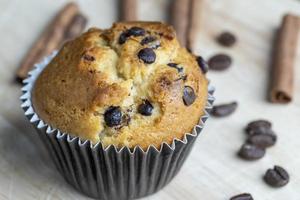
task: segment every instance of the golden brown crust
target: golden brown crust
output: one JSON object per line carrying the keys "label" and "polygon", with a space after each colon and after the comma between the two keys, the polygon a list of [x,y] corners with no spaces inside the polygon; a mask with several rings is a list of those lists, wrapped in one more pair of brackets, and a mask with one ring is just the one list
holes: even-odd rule
{"label": "golden brown crust", "polygon": [[[91,29],[78,38],[65,44],[49,65],[45,68],[36,81],[33,92],[33,104],[36,111],[43,120],[54,127],[84,139],[88,139],[95,143],[101,140],[105,146],[113,144],[118,147],[127,146],[131,148],[139,144],[145,150],[150,144],[158,148],[164,142],[171,143],[174,138],[182,138],[185,133],[191,132],[193,127],[197,124],[199,119],[204,113],[204,109],[207,99],[207,80],[197,64],[195,57],[180,47],[172,27],[158,22],[133,22],[129,23],[115,23],[112,28],[107,30]],[[104,119],[104,113],[111,106],[119,106],[122,112],[122,125],[108,127]],[[119,35],[132,27],[140,27],[147,31],[144,36],[129,36],[124,44],[119,44]],[[156,57],[155,62],[151,64],[144,63],[137,55],[139,51],[150,45],[154,50]],[[185,86],[190,86],[194,90],[196,97],[195,101],[187,107],[183,100],[183,91]],[[150,116],[141,115],[138,111],[138,107],[145,99],[152,103],[153,109]],[[152,43],[144,45],[140,44],[142,39],[149,35],[157,37],[155,45],[159,43],[159,47],[152,47]],[[175,63],[183,69],[181,73],[176,68],[166,65],[169,63]]]}

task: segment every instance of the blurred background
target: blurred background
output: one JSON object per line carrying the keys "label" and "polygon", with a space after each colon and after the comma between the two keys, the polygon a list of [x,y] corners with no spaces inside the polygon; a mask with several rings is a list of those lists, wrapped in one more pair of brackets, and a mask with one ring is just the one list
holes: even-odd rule
{"label": "blurred background", "polygon": [[[198,21],[199,28],[196,32],[193,47],[193,53],[201,56],[207,60],[216,54],[223,53],[230,56],[232,60],[232,66],[224,71],[214,71],[208,72],[208,76],[216,90],[216,104],[234,101],[238,102],[238,108],[233,114],[225,118],[210,118],[203,133],[199,138],[191,155],[179,174],[166,188],[154,195],[144,199],[186,199],[191,200],[202,199],[206,200],[225,199],[242,192],[250,192],[257,200],[300,200],[300,174],[300,142],[299,138],[300,122],[300,50],[295,55],[294,92],[293,101],[288,104],[273,104],[267,100],[272,64],[272,52],[275,34],[281,23],[283,15],[290,13],[300,16],[300,0],[253,0],[249,1],[233,0],[203,0]],[[0,199],[21,199],[25,200],[46,199],[87,199],[68,185],[58,173],[39,141],[33,129],[23,115],[19,100],[21,84],[16,83],[16,73],[22,61],[36,40],[61,8],[70,1],[64,0],[0,0],[0,101]],[[250,120],[264,118],[272,121],[274,129],[278,136],[278,141],[275,147],[270,148],[264,158],[255,162],[249,162],[238,159],[236,153],[245,139],[244,128]],[[91,27],[108,28],[116,21],[120,20],[120,1],[114,0],[79,0],[74,2],[78,4],[81,12],[88,20],[84,31]],[[174,2],[170,0],[138,0],[137,9],[137,20],[164,21],[170,23],[171,12],[170,5]],[[282,165],[290,172],[291,182],[284,188],[276,190],[263,183],[262,177],[265,171],[276,164]],[[215,39],[224,31],[228,31],[234,34],[237,39],[236,44],[230,48],[222,46]]]}

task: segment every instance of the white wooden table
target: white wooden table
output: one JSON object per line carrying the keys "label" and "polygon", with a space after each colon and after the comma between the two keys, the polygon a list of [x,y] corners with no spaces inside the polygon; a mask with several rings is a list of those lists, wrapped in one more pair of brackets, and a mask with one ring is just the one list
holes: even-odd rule
{"label": "white wooden table", "polygon": [[[300,200],[300,53],[299,53],[296,70],[296,88],[294,102],[288,105],[277,105],[271,104],[266,101],[267,84],[269,76],[269,57],[272,38],[275,28],[279,25],[281,17],[285,12],[290,11],[300,15],[300,1],[292,0],[208,0],[205,10],[205,16],[199,36],[197,53],[202,54],[205,58],[218,52],[226,52],[234,57],[234,65],[228,71],[220,73],[212,72],[208,74],[216,88],[217,103],[235,100],[239,101],[239,107],[236,113],[230,117],[222,119],[210,119],[203,133],[199,138],[191,155],[179,174],[168,186],[158,193],[144,199],[155,200],[183,200],[227,200],[230,196],[243,192],[251,192],[256,200]],[[1,102],[0,111],[0,199],[20,199],[24,200],[49,199],[87,199],[67,184],[54,168],[52,163],[28,122],[19,106],[20,87],[12,82],[15,71],[22,57],[48,21],[66,0],[49,0],[45,1],[35,0],[0,0],[0,98]],[[255,162],[246,162],[237,158],[236,153],[245,138],[243,128],[249,121],[258,118],[268,118],[274,123],[274,129],[278,134],[279,138],[276,146],[268,150],[264,158]],[[81,0],[77,1],[89,18],[89,26],[109,27],[117,18],[116,1],[98,0]],[[267,186],[262,180],[262,176],[267,168],[271,167],[275,164],[282,165],[290,172],[291,182],[285,187],[281,189],[274,189]],[[165,20],[168,1],[164,0],[140,0],[139,13],[140,19],[147,20]],[[239,41],[237,45],[231,49],[222,48],[215,43],[214,38],[222,30],[229,30],[237,34]]]}

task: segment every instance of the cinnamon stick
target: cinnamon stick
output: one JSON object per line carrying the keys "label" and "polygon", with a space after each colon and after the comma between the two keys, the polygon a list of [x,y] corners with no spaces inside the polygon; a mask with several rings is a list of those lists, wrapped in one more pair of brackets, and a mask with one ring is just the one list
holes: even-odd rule
{"label": "cinnamon stick", "polygon": [[83,31],[86,26],[87,22],[87,18],[80,13],[76,15],[75,15],[72,20],[70,24],[66,29],[65,33],[64,34],[64,39],[65,41],[70,40],[74,38]]}
{"label": "cinnamon stick", "polygon": [[179,41],[182,46],[186,46],[187,42],[187,30],[189,23],[189,6],[190,0],[174,0],[172,5],[171,14],[171,22],[173,26],[176,31],[177,37]]}
{"label": "cinnamon stick", "polygon": [[293,98],[294,80],[294,64],[297,48],[298,37],[300,26],[300,17],[290,14],[286,14],[283,18],[281,26],[278,32],[275,48],[273,59],[273,71],[271,87],[270,94],[270,98],[271,102],[276,103],[287,103],[291,102]]}
{"label": "cinnamon stick", "polygon": [[190,0],[189,13],[188,25],[187,30],[187,45],[186,43],[187,49],[188,49],[192,52],[194,52],[195,48],[196,38],[197,40],[197,34],[199,33],[200,27],[203,4],[203,0]]}
{"label": "cinnamon stick", "polygon": [[137,19],[137,0],[121,0],[121,21],[136,21]]}
{"label": "cinnamon stick", "polygon": [[69,39],[80,33],[84,28],[87,20],[83,20],[84,16],[80,14],[79,8],[76,3],[69,3],[60,10],[54,18],[45,29],[40,36],[35,42],[30,49],[23,59],[18,70],[16,74],[18,81],[22,80],[27,77],[28,72],[30,71],[34,64],[40,61],[44,57],[48,55],[53,51],[60,47],[65,40],[65,39]]}

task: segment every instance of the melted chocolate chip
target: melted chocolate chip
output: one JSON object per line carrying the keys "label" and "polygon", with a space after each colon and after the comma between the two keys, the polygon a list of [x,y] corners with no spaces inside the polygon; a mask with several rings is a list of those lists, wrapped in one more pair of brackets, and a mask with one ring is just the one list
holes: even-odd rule
{"label": "melted chocolate chip", "polygon": [[142,60],[144,63],[149,64],[154,63],[156,59],[156,55],[153,49],[149,48],[143,48],[145,49],[141,49],[138,53],[138,58]]}
{"label": "melted chocolate chip", "polygon": [[121,124],[122,118],[122,113],[120,107],[112,106],[110,107],[105,111],[104,115],[104,119],[106,123],[107,126],[111,127],[116,126]]}
{"label": "melted chocolate chip", "polygon": [[126,42],[127,38],[129,38],[131,36],[141,36],[145,35],[145,30],[143,28],[137,27],[133,27],[121,33],[119,37],[118,43],[120,44],[124,44]]}
{"label": "melted chocolate chip", "polygon": [[198,64],[198,65],[204,74],[207,73],[209,68],[207,63],[206,62],[201,56],[197,56],[196,59],[196,60]]}
{"label": "melted chocolate chip", "polygon": [[145,35],[145,30],[143,28],[137,27],[133,27],[128,30],[128,35],[131,36],[141,36]]}
{"label": "melted chocolate chip", "polygon": [[182,67],[178,67],[178,64],[176,63],[168,63],[167,65],[170,67],[177,69],[177,70],[179,73],[183,72],[183,68]]}
{"label": "melted chocolate chip", "polygon": [[118,42],[120,44],[124,44],[126,41],[128,37],[128,36],[127,32],[124,32],[120,34]]}
{"label": "melted chocolate chip", "polygon": [[146,116],[150,116],[152,113],[153,107],[151,103],[147,100],[144,100],[142,104],[139,105],[138,110],[139,113]]}
{"label": "melted chocolate chip", "polygon": [[193,104],[194,100],[195,102],[196,96],[192,87],[188,86],[185,86],[183,92],[183,101],[186,106],[188,106],[192,104]]}
{"label": "melted chocolate chip", "polygon": [[140,43],[141,45],[145,45],[149,43],[154,42],[156,39],[156,37],[152,36],[148,36],[143,39],[142,40]]}
{"label": "melted chocolate chip", "polygon": [[95,60],[95,57],[87,54],[86,53],[83,57],[83,59],[87,61],[91,61],[91,62]]}

